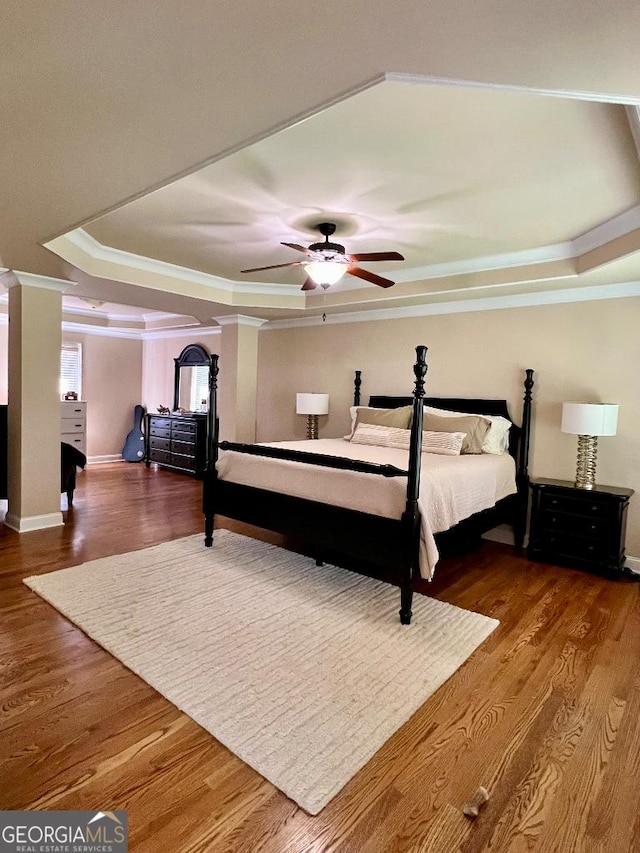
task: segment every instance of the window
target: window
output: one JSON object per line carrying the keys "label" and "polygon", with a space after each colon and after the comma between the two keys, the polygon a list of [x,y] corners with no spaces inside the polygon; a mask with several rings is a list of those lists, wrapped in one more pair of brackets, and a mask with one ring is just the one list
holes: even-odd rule
{"label": "window", "polygon": [[60,375],[60,396],[63,397],[65,393],[71,391],[76,393],[78,401],[82,399],[82,345],[78,343],[63,343],[61,352]]}
{"label": "window", "polygon": [[[193,366],[191,380],[190,403],[190,411],[201,411],[206,410],[209,392],[209,368],[207,365]],[[202,401],[205,401],[203,406]]]}

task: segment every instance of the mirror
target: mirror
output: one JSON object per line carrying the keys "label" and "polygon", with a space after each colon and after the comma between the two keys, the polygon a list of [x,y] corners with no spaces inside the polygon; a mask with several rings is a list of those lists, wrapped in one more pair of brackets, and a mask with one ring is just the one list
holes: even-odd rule
{"label": "mirror", "polygon": [[[187,411],[197,411],[203,398],[208,399],[208,373],[210,362],[209,353],[200,344],[191,344],[184,348],[178,357],[174,359],[175,366],[174,381],[174,393],[173,412],[181,408]],[[197,400],[193,400],[193,389],[207,389],[196,394]]]}

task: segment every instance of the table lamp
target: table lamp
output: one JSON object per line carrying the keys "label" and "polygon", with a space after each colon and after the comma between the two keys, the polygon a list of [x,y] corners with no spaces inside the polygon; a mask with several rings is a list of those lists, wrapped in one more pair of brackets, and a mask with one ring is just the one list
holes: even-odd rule
{"label": "table lamp", "polygon": [[328,414],[329,408],[329,395],[317,393],[296,393],[296,413],[307,415],[307,437],[310,439],[318,439],[318,416]]}
{"label": "table lamp", "polygon": [[575,487],[585,489],[594,489],[596,485],[595,477],[597,453],[597,436],[616,435],[618,412],[618,405],[612,404],[565,402],[562,407],[562,413],[561,432],[578,435],[578,450]]}

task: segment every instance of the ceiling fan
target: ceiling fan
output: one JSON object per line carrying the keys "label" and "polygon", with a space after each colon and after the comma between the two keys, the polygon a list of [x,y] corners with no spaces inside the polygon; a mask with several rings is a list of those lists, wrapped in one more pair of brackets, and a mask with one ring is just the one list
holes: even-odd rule
{"label": "ceiling fan", "polygon": [[347,254],[343,245],[328,241],[336,229],[335,223],[324,222],[317,224],[317,229],[325,238],[324,242],[313,243],[307,248],[297,244],[285,242],[280,244],[306,254],[308,259],[244,270],[241,273],[249,273],[292,266],[304,266],[307,278],[301,289],[306,292],[319,286],[326,290],[331,285],[340,280],[345,273],[349,274],[385,288],[393,286],[393,281],[361,268],[355,264],[362,262],[388,261],[393,260],[401,261],[405,258],[397,252],[382,252]]}

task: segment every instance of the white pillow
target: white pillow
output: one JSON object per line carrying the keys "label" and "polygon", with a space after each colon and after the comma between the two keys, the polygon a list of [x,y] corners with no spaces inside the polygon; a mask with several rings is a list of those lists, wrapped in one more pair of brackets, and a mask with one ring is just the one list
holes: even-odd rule
{"label": "white pillow", "polygon": [[[409,450],[411,430],[374,424],[358,423],[351,439],[352,443],[377,446],[390,447],[396,449]],[[452,433],[423,431],[422,452],[443,455],[460,455],[463,441],[467,433]]]}
{"label": "white pillow", "polygon": [[[495,454],[501,454],[509,451],[509,430],[512,425],[511,421],[501,416],[492,416],[479,413],[477,416],[482,417],[490,421],[490,427],[483,441],[482,448],[482,453]],[[423,412],[436,416],[448,417],[455,416],[468,416],[473,413],[465,412],[459,412],[441,409],[429,406],[423,406]]]}

